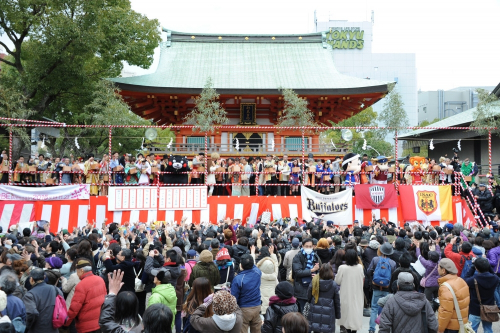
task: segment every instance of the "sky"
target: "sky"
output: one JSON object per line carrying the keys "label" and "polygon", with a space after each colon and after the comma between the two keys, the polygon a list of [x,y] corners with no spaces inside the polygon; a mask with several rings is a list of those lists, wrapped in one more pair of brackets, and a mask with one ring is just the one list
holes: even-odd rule
{"label": "sky", "polygon": [[[460,86],[496,86],[500,81],[500,66],[498,62],[500,48],[498,41],[500,10],[500,0],[477,0],[473,1],[453,0],[424,0],[416,1],[394,0],[309,0],[305,1],[263,0],[244,1],[232,0],[131,0],[132,8],[150,18],[158,19],[162,27],[177,31],[189,32],[266,34],[271,33],[304,33],[313,32],[313,17],[316,9],[319,21],[335,20],[362,21],[370,21],[370,11],[374,10],[373,45],[373,53],[416,53],[417,85],[420,90],[449,89]],[[155,53],[155,61],[149,70],[126,66],[125,70],[137,75],[154,71],[158,62],[159,48]],[[0,40],[6,41],[6,36],[0,36]]]}
{"label": "sky", "polygon": [[[424,90],[449,89],[460,86],[496,86],[500,81],[500,67],[498,60],[500,49],[497,37],[500,14],[500,0],[480,0],[472,1],[454,0],[422,0],[418,1],[392,0],[309,0],[305,1],[261,0],[245,1],[231,0],[188,0],[182,1],[148,0],[131,0],[132,8],[150,18],[158,19],[162,27],[177,31],[219,33],[305,33],[314,31],[313,19],[315,10],[320,21],[334,20],[369,21],[372,9],[374,11],[373,44],[373,53],[416,53],[417,79],[418,88]],[[155,71],[159,53],[157,49],[154,63],[148,72]],[[126,68],[138,74],[143,74],[143,70]]]}

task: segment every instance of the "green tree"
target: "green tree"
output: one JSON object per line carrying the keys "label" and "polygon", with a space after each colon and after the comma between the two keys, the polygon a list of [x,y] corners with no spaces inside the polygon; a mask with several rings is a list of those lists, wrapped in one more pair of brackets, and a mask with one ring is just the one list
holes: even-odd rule
{"label": "green tree", "polygon": [[284,107],[282,115],[278,120],[277,126],[288,127],[292,126],[305,127],[313,127],[318,126],[314,120],[314,115],[312,111],[307,107],[307,100],[301,98],[291,89],[282,89],[282,91],[284,102]]}
{"label": "green tree", "polygon": [[[397,133],[403,133],[407,131],[406,127],[410,126],[409,125],[409,120],[406,112],[404,108],[404,103],[402,100],[401,96],[397,90],[393,89],[386,97],[384,102],[383,109],[380,113],[378,118],[382,126],[387,127],[395,127],[399,128]],[[392,132],[395,133],[395,130],[390,130],[386,129],[388,130],[383,130],[384,134],[387,135]]]}
{"label": "green tree", "polygon": [[[360,154],[366,153],[370,156],[377,156],[376,149],[380,154],[388,156],[392,155],[394,150],[392,144],[386,141],[382,131],[376,130],[360,131],[352,130],[353,134],[352,145],[350,148],[353,152]],[[330,122],[333,128],[322,133],[323,140],[325,144],[331,144],[331,140],[337,147],[341,147],[345,141],[341,137],[341,131],[334,127],[366,127],[377,126],[377,114],[372,107],[369,107],[357,114],[338,123]],[[363,150],[364,142],[366,138],[367,146],[374,148]]]}
{"label": "green tree", "polygon": [[[499,113],[500,115],[500,99],[494,94],[489,93],[487,90],[480,88],[476,90],[478,94],[478,98],[479,102],[473,114],[474,120],[470,125],[470,127],[495,127],[499,128],[500,126]],[[488,134],[489,130],[476,130],[480,135],[484,135]],[[494,130],[491,132],[500,133],[499,130]]]}
{"label": "green tree", "polygon": [[[93,94],[93,100],[83,108],[83,112],[73,115],[73,121],[79,125],[151,125],[149,121],[145,120],[131,112],[111,82],[104,80],[100,80],[100,89],[95,90]],[[49,150],[56,156],[68,155],[72,154],[76,157],[80,156],[85,158],[89,153],[93,153],[97,157],[109,152],[109,128],[95,128],[63,127],[61,130],[61,137],[57,139],[53,146],[49,146]],[[145,130],[142,128],[113,128],[112,133],[112,151],[117,151],[120,153],[139,153]],[[74,139],[78,137],[78,148]]]}
{"label": "green tree", "polygon": [[[20,92],[15,89],[6,87],[6,86],[0,83],[0,117],[7,118],[28,119],[33,115],[34,111],[25,107],[25,97]],[[30,137],[25,129],[21,127],[1,127],[0,132],[2,135],[0,139],[0,145],[1,149],[9,148],[9,131],[12,129],[13,136],[20,139],[25,145],[30,145]],[[20,153],[20,148],[18,145],[15,150],[16,154]],[[8,124],[10,122],[6,120],[0,120],[0,123]],[[15,122],[13,123],[17,124],[20,122]]]}
{"label": "green tree", "polygon": [[428,126],[441,120],[438,118],[436,118],[431,121],[425,120],[420,123],[419,126],[422,127]]}
{"label": "green tree", "polygon": [[185,118],[186,123],[190,125],[194,125],[193,131],[197,130],[204,133],[213,132],[215,131],[215,126],[219,125],[223,125],[228,123],[227,113],[218,100],[219,99],[219,95],[213,87],[212,79],[209,77],[199,97],[196,97],[195,106],[193,109]]}
{"label": "green tree", "polygon": [[154,50],[160,41],[159,23],[131,10],[130,0],[72,0],[68,1],[50,0],[0,0],[0,35],[6,35],[10,43],[0,43],[9,57],[0,60],[2,67],[0,80],[6,87],[17,90],[23,97],[24,108],[36,111],[29,118],[40,119],[43,115],[59,122],[73,123],[80,113],[85,112],[83,107],[94,101],[94,92],[102,87],[101,79],[119,76],[125,62],[147,69],[152,63]]}

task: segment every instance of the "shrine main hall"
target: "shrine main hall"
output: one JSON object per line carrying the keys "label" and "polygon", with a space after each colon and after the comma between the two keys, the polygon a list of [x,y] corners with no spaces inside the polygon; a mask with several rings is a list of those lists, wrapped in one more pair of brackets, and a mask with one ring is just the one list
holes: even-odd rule
{"label": "shrine main hall", "polygon": [[[183,125],[185,116],[195,107],[195,97],[200,94],[208,79],[212,78],[213,86],[220,95],[219,101],[227,113],[230,125],[236,125],[235,129],[221,130],[208,134],[208,152],[217,151],[223,156],[246,155],[285,154],[300,156],[302,152],[302,135],[300,131],[277,130],[273,128],[282,114],[284,104],[281,88],[293,89],[301,98],[306,99],[310,110],[314,113],[314,119],[319,125],[330,126],[356,114],[380,100],[394,88],[395,83],[372,80],[343,75],[335,69],[333,48],[327,41],[326,32],[295,35],[252,35],[184,33],[163,29],[166,36],[160,45],[161,51],[158,67],[154,73],[145,75],[112,79],[121,90],[121,94],[134,113],[161,126]],[[175,130],[176,139],[171,148],[155,146],[156,153],[170,153],[191,156],[204,148],[204,133],[194,132],[190,129]],[[305,150],[326,159],[345,154],[345,148],[321,144],[318,132],[305,135]],[[239,150],[235,150],[235,139],[239,139]],[[258,126],[268,126],[260,130]]]}

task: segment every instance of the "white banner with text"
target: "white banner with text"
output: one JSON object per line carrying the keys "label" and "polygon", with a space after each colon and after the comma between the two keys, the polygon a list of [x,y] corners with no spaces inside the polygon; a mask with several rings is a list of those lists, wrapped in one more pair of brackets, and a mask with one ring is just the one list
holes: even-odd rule
{"label": "white banner with text", "polygon": [[13,200],[36,201],[68,200],[83,199],[89,199],[90,195],[89,188],[90,190],[90,185],[82,184],[77,185],[57,186],[37,187],[15,186],[4,185],[0,186],[0,200]]}
{"label": "white banner with text", "polygon": [[351,225],[353,222],[352,189],[348,188],[344,191],[329,195],[325,195],[311,190],[302,185],[301,189],[302,211],[303,220],[308,221],[314,218],[320,218],[327,221],[333,221],[335,225]]}

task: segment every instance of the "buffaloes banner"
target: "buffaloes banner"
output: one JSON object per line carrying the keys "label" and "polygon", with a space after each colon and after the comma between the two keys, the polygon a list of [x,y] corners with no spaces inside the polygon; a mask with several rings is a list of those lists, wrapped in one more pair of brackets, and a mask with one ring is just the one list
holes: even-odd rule
{"label": "buffaloes banner", "polygon": [[323,220],[329,221],[333,221],[335,225],[351,225],[353,221],[352,194],[352,189],[348,188],[344,191],[329,195],[325,195],[311,190],[304,186],[301,187],[302,215],[304,220],[308,221],[315,217],[322,217]]}
{"label": "buffaloes banner", "polygon": [[426,221],[453,221],[452,194],[451,185],[438,186],[432,185],[421,185],[417,186],[405,185],[400,185],[399,189],[400,193],[403,213],[403,217],[405,221],[413,220]]}
{"label": "buffaloes banner", "polygon": [[384,209],[393,208],[398,206],[398,199],[396,190],[394,184],[365,184],[361,185],[355,185],[356,208],[361,209]]}

